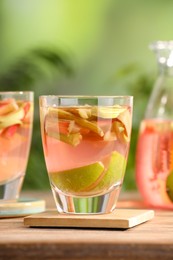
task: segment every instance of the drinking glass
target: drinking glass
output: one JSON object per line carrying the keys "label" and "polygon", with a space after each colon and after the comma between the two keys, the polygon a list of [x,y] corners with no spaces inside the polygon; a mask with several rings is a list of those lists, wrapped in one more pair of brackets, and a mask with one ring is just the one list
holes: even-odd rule
{"label": "drinking glass", "polygon": [[131,131],[132,115],[133,97],[129,96],[59,96],[51,95],[49,96],[40,96],[39,100],[40,108],[41,133],[45,160],[51,187],[57,208],[58,212],[71,213],[107,213],[111,212],[115,209],[117,201],[123,181],[129,150]]}
{"label": "drinking glass", "polygon": [[12,201],[16,201],[19,197],[24,178],[27,165],[30,148],[32,132],[33,118],[33,92],[25,92],[22,91],[18,92],[0,92],[0,203],[5,202]]}

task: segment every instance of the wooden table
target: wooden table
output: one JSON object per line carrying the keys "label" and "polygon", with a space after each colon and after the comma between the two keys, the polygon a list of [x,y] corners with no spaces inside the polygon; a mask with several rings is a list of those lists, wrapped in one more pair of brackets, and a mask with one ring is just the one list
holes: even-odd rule
{"label": "wooden table", "polygon": [[[154,219],[145,223],[128,230],[102,229],[85,229],[63,228],[28,228],[23,226],[23,218],[16,218],[0,219],[0,259],[26,260],[29,259],[35,260],[36,259],[48,259],[50,260],[55,259],[74,260],[81,259],[90,260],[125,259],[138,260],[169,259],[173,260],[173,211],[164,211],[156,210]],[[142,205],[138,199],[138,194],[124,194],[121,196],[121,200],[118,204],[118,207],[141,207]],[[54,202],[51,193],[45,192],[39,193],[32,192],[24,194],[31,197],[32,197],[45,199],[48,207],[54,207]]]}

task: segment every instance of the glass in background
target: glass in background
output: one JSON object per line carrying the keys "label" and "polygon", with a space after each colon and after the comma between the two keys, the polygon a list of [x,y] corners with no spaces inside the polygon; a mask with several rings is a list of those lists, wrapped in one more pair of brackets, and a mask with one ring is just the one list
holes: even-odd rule
{"label": "glass in background", "polygon": [[32,134],[33,118],[33,114],[34,102],[33,104],[34,92],[25,92],[21,91],[19,92],[0,92],[0,203],[6,201],[14,201],[19,198],[21,189],[25,175],[26,170],[27,166],[30,149]]}

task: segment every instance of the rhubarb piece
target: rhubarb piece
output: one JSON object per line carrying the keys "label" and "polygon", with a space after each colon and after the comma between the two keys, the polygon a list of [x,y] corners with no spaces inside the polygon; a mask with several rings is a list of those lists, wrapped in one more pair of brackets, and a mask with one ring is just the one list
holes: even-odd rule
{"label": "rhubarb piece", "polygon": [[80,116],[81,117],[85,119],[87,119],[91,117],[91,107],[90,109],[86,108],[87,109],[81,108],[83,109],[77,109],[78,112]]}
{"label": "rhubarb piece", "polygon": [[81,126],[88,129],[102,137],[104,136],[104,132],[103,131],[97,124],[97,122],[93,121],[95,122],[91,122],[87,120],[79,118],[76,117],[75,120],[76,123]]}
{"label": "rhubarb piece", "polygon": [[91,117],[91,107],[84,107],[80,108],[68,108],[68,112],[69,112],[84,119],[87,119]]}
{"label": "rhubarb piece", "polygon": [[17,124],[21,125],[22,123],[22,121],[21,121],[24,117],[25,114],[23,108],[20,108],[20,109],[16,111],[11,113],[4,116],[0,116],[0,129],[1,129]]}
{"label": "rhubarb piece", "polygon": [[131,125],[131,116],[129,110],[127,110],[123,112],[113,121],[111,131],[115,133],[117,137],[117,139],[121,141],[126,143],[130,141]]}
{"label": "rhubarb piece", "polygon": [[114,133],[116,135],[117,139],[121,141],[122,142],[126,143],[130,141],[130,137],[127,137],[127,134],[124,126],[121,122],[117,121],[114,121],[112,125],[112,130],[111,128],[112,133]]}
{"label": "rhubarb piece", "polygon": [[107,141],[113,141],[117,140],[117,134],[116,133],[109,130],[104,134],[104,140]]}
{"label": "rhubarb piece", "polygon": [[72,114],[72,113],[62,110],[64,109],[54,108],[49,108],[49,112],[48,114],[53,117],[56,117],[60,119],[72,120],[75,121],[76,124],[84,128],[86,128],[94,132],[100,136],[103,136],[104,134],[103,130],[97,125],[97,122],[91,122],[85,119],[83,119]]}
{"label": "rhubarb piece", "polygon": [[19,107],[18,106],[15,100],[13,99],[7,99],[9,100],[4,100],[0,102],[0,116],[2,116],[12,112],[18,110]]}
{"label": "rhubarb piece", "polygon": [[29,102],[25,102],[27,103],[24,103],[22,107],[23,107],[25,115],[24,114],[24,119],[26,117],[30,109],[31,105]]}
{"label": "rhubarb piece", "polygon": [[33,108],[34,110],[33,105],[31,102],[26,102],[21,106],[24,110],[24,118],[22,120],[23,124],[24,123],[30,124],[32,120],[33,116]]}
{"label": "rhubarb piece", "polygon": [[59,119],[74,120],[75,116],[71,113],[62,109],[58,108],[49,108],[48,111],[48,116],[50,117],[54,117]]}
{"label": "rhubarb piece", "polygon": [[82,138],[82,135],[79,133],[69,134],[67,135],[56,132],[52,132],[54,131],[50,132],[47,132],[47,135],[60,141],[64,142],[73,146],[77,146],[80,142]]}
{"label": "rhubarb piece", "polygon": [[125,135],[126,135],[128,139],[130,139],[131,127],[132,120],[131,119],[131,115],[128,109],[126,109],[126,110],[119,114],[119,116],[117,118],[122,124],[124,126],[125,130]]}
{"label": "rhubarb piece", "polygon": [[18,124],[10,126],[5,129],[4,129],[3,133],[3,137],[10,138],[15,134],[18,129],[20,125]]}
{"label": "rhubarb piece", "polygon": [[80,127],[76,125],[74,121],[68,121],[69,123],[68,128],[68,132],[71,133],[75,133],[80,132],[81,134],[81,128]]}
{"label": "rhubarb piece", "polygon": [[100,106],[96,107],[97,106],[92,107],[91,112],[92,115],[98,117],[106,119],[112,119],[116,118],[122,113],[128,109],[121,106],[117,105],[114,106],[108,107],[104,107]]}
{"label": "rhubarb piece", "polygon": [[56,118],[50,117],[46,117],[45,124],[45,130],[47,134],[48,132],[48,134],[52,132],[65,134],[69,134],[69,130],[68,129],[71,121],[63,120],[59,120]]}

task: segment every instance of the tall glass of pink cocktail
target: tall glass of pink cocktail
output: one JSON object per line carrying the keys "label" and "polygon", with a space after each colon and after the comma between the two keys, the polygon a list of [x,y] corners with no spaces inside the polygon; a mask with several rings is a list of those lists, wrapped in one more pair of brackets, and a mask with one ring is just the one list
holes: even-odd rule
{"label": "tall glass of pink cocktail", "polygon": [[33,119],[33,92],[0,92],[0,202],[5,200],[7,201],[16,200],[19,196],[25,173],[27,165],[30,148],[32,131]]}
{"label": "tall glass of pink cocktail", "polygon": [[123,182],[130,142],[132,115],[132,97],[110,97],[64,96],[40,96],[40,112],[42,139],[46,164],[51,186],[57,207],[59,212],[76,213],[105,213],[110,212],[115,209],[117,199]]}

